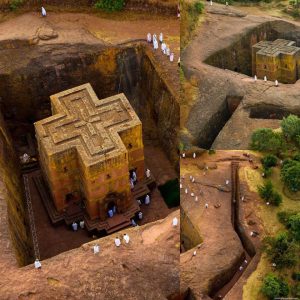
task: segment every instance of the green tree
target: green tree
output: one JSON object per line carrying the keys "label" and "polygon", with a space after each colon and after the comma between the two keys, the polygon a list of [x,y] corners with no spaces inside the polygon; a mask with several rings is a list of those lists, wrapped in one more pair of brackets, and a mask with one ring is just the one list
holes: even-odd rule
{"label": "green tree", "polygon": [[289,224],[289,218],[292,216],[298,214],[294,211],[281,211],[277,213],[277,217],[279,221],[280,222],[288,228]]}
{"label": "green tree", "polygon": [[289,229],[296,241],[300,241],[300,213],[297,213],[297,214],[290,216],[288,221],[288,225]]}
{"label": "green tree", "polygon": [[300,284],[298,283],[294,285],[291,290],[292,296],[295,297],[300,298]]}
{"label": "green tree", "polygon": [[292,238],[291,239],[285,231],[284,233],[280,233],[275,237],[269,237],[264,240],[264,248],[268,257],[270,261],[276,264],[276,268],[281,269],[287,267],[291,267],[297,264],[297,255],[298,247],[295,243]]}
{"label": "green tree", "polygon": [[281,122],[281,126],[284,136],[293,141],[295,141],[296,137],[300,135],[300,118],[297,117],[299,116],[293,115],[289,115],[288,117],[284,118],[283,119]]}
{"label": "green tree", "polygon": [[275,153],[273,154],[278,154],[283,151],[285,150],[285,143],[281,133],[273,132],[272,129],[266,128],[262,128],[257,130],[252,134],[250,148],[257,151]]}
{"label": "green tree", "polygon": [[[269,202],[271,205],[278,206],[280,205],[282,201],[282,197],[278,192],[273,189],[273,185],[271,181],[267,180],[263,185],[259,186],[258,187],[258,192],[260,196],[265,202]],[[268,170],[270,170],[269,168]]]}
{"label": "green tree", "polygon": [[288,159],[284,161],[281,171],[281,177],[284,183],[288,188],[291,192],[296,192],[300,190],[300,162],[293,160]]}
{"label": "green tree", "polygon": [[272,197],[273,193],[273,186],[272,182],[268,180],[262,185],[258,187],[258,192],[261,198],[267,201]]}
{"label": "green tree", "polygon": [[263,167],[266,169],[276,166],[277,162],[277,157],[271,154],[264,156],[261,160]]}
{"label": "green tree", "polygon": [[282,197],[277,191],[273,191],[273,195],[271,197],[269,201],[271,205],[278,206],[282,203]]}
{"label": "green tree", "polygon": [[270,273],[265,276],[265,277],[262,284],[261,291],[268,299],[272,300],[277,297],[284,297],[288,296],[289,292],[289,288],[287,283],[283,280],[275,275],[271,273]]}

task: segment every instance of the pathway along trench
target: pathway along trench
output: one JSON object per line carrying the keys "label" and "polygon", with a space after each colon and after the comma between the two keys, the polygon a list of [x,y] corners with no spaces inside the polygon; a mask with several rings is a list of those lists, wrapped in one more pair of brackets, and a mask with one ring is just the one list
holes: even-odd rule
{"label": "pathway along trench", "polygon": [[[239,279],[245,271],[256,254],[256,250],[254,245],[251,240],[248,236],[246,231],[244,228],[240,219],[240,202],[241,196],[239,176],[239,162],[233,161],[231,164],[231,183],[232,187],[231,202],[231,221],[233,227],[240,239],[244,249],[244,255],[237,265],[232,267],[232,274],[231,278],[228,282],[224,282],[217,280],[213,285],[211,291],[209,295],[213,300],[223,299],[226,295],[233,287],[237,283]],[[243,268],[242,272],[240,269],[241,265]],[[247,260],[247,264],[243,261]]]}

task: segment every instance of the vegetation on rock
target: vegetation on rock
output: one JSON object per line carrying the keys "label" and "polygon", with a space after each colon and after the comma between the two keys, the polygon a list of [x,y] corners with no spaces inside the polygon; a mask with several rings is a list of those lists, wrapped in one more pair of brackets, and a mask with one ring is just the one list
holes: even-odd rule
{"label": "vegetation on rock", "polygon": [[117,11],[119,11],[123,9],[125,4],[125,1],[123,0],[99,0],[95,3],[95,7],[98,9],[99,9],[110,12]]}
{"label": "vegetation on rock", "polygon": [[268,299],[272,300],[275,298],[280,297],[284,297],[288,296],[289,292],[289,288],[287,283],[282,279],[271,273],[270,273],[265,276],[261,290],[261,291]]}
{"label": "vegetation on rock", "polygon": [[13,11],[17,10],[21,5],[22,7],[22,5],[24,1],[25,0],[14,0],[12,1],[11,1],[10,5],[10,9]]}
{"label": "vegetation on rock", "polygon": [[261,198],[272,205],[277,206],[279,206],[282,201],[282,198],[280,194],[276,191],[274,189],[273,185],[271,181],[268,181],[262,185],[258,187],[258,192]]}

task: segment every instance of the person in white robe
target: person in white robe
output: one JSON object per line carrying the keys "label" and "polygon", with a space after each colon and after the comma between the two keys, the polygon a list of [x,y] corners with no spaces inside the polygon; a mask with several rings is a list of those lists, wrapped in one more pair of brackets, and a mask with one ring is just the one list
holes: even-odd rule
{"label": "person in white robe", "polygon": [[148,169],[146,169],[146,177],[149,178],[150,178],[151,174],[150,170]]}
{"label": "person in white robe", "polygon": [[82,221],[81,220],[79,224],[81,229],[84,229],[85,224],[83,220]]}
{"label": "person in white robe", "polygon": [[75,221],[74,223],[73,221],[72,226],[73,231],[77,231],[78,229],[78,225]]}
{"label": "person in white robe", "polygon": [[152,37],[151,33],[148,33],[147,36],[147,42],[150,43],[152,42]]}
{"label": "person in white robe", "polygon": [[171,53],[170,56],[170,62],[173,62],[174,60],[174,53]]}
{"label": "person in white robe", "polygon": [[172,226],[175,227],[178,225],[178,221],[177,217],[174,217],[172,221]]}
{"label": "person in white robe", "polygon": [[148,205],[150,204],[150,196],[147,194],[145,198],[145,204]]}
{"label": "person in white robe", "polygon": [[36,269],[41,269],[42,266],[39,260],[40,259],[36,259],[34,263],[35,270]]}
{"label": "person in white robe", "polygon": [[120,241],[119,237],[116,237],[115,239],[115,243],[116,247],[119,247],[121,244],[121,239]]}
{"label": "person in white robe", "polygon": [[100,246],[97,244],[93,246],[93,253],[96,254],[100,252]]}
{"label": "person in white robe", "polygon": [[160,33],[159,38],[160,43],[164,42],[163,41],[163,33]]}
{"label": "person in white robe", "polygon": [[42,15],[44,17],[46,17],[47,13],[46,14],[46,10],[43,6],[41,9]]}
{"label": "person in white robe", "polygon": [[143,217],[143,213],[140,211],[138,214],[139,221],[140,219],[141,221]]}
{"label": "person in white robe", "polygon": [[127,245],[129,243],[130,239],[128,234],[124,234],[123,238]]}
{"label": "person in white robe", "polygon": [[134,183],[138,182],[137,181],[137,175],[135,171],[133,171],[132,174],[132,178]]}

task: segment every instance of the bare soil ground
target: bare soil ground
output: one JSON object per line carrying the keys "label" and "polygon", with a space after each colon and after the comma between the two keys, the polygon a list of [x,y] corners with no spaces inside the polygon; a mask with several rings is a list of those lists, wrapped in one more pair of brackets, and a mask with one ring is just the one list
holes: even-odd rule
{"label": "bare soil ground", "polygon": [[[212,155],[204,154],[195,159],[181,159],[181,174],[185,176],[182,180],[183,187],[181,190],[181,205],[193,224],[200,232],[204,244],[197,251],[197,247],[186,252],[181,255],[181,266],[183,282],[185,285],[190,286],[195,294],[200,297],[207,293],[211,284],[218,275],[222,274],[231,268],[238,262],[244,251],[239,238],[233,228],[231,222],[231,192],[221,192],[216,187],[218,184],[226,187],[225,180],[231,180],[230,167],[231,160],[241,159],[240,164],[240,172],[243,173],[245,168],[249,168],[249,162],[243,155],[243,151],[221,151],[221,150]],[[260,222],[254,212],[257,197],[255,193],[251,192],[245,181],[244,176],[240,176],[242,188],[245,197],[245,201],[241,202],[241,214],[244,226],[249,234],[253,230],[261,232]],[[230,295],[224,299],[242,299],[242,288],[246,280],[256,267],[258,260],[256,256],[253,262],[247,257],[249,264],[243,266],[244,268],[242,272],[238,270],[230,282],[223,287],[217,294],[223,297],[230,291]],[[201,170],[198,167],[204,163],[208,166],[217,164],[217,169]],[[252,239],[258,248],[259,245],[259,238]],[[190,182],[189,176],[195,177],[195,183]],[[249,227],[248,223],[250,219],[254,224]],[[192,254],[196,249],[197,255],[193,257]],[[218,204],[222,206],[219,208],[214,208]],[[195,201],[195,196],[199,198],[198,202]],[[188,189],[188,194],[184,193],[186,188]],[[209,208],[204,208],[207,202]],[[194,198],[190,194],[195,193]]]}

